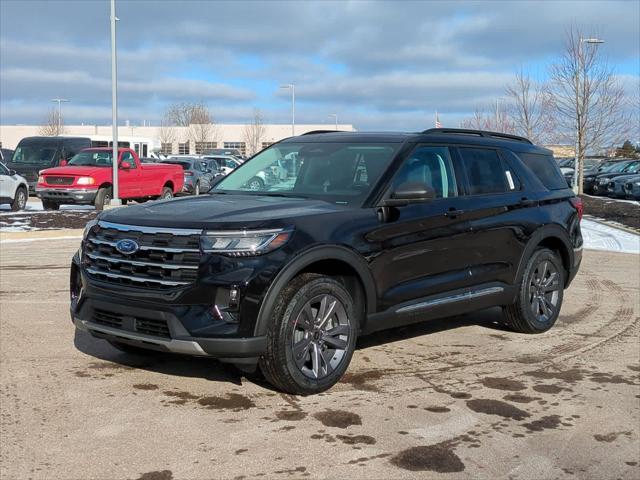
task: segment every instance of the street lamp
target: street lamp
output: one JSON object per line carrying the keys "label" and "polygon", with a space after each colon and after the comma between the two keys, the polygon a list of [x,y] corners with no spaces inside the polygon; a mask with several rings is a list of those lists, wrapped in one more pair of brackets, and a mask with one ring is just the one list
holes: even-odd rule
{"label": "street lamp", "polygon": [[61,131],[61,103],[66,103],[70,101],[71,100],[59,98],[55,98],[50,101],[59,103],[58,104],[57,125],[58,126],[57,130],[57,134],[60,135]]}
{"label": "street lamp", "polygon": [[289,89],[291,90],[292,98],[292,136],[295,136],[295,85],[291,83],[292,84],[285,84],[280,86],[280,88],[284,88]]}
{"label": "street lamp", "polygon": [[119,166],[118,136],[117,103],[117,63],[116,40],[116,21],[119,20],[116,16],[115,0],[111,0],[111,14],[110,18],[111,26],[111,59],[112,81],[112,138],[113,142],[112,149],[112,198],[110,203],[113,207],[123,204],[119,198],[118,177]]}
{"label": "street lamp", "polygon": [[582,119],[581,104],[582,102],[580,88],[582,81],[581,75],[584,68],[584,60],[582,50],[582,44],[585,43],[594,45],[598,45],[605,42],[601,39],[593,37],[589,38],[580,38],[578,44],[578,65],[576,73],[576,125],[575,148],[574,174],[573,179],[573,190],[575,194],[580,193],[580,188],[583,181],[583,169],[581,155],[582,157],[580,137]]}
{"label": "street lamp", "polygon": [[338,115],[336,114],[329,114],[328,117],[333,117],[335,120],[335,129],[337,132],[338,128]]}

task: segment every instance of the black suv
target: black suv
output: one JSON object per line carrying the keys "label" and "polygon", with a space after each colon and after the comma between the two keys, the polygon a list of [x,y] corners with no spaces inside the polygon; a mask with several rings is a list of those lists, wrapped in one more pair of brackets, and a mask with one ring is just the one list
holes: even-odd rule
{"label": "black suv", "polygon": [[[127,352],[151,349],[214,357],[249,371],[259,365],[266,378],[282,391],[300,394],[322,392],[336,383],[348,367],[359,336],[386,328],[498,306],[504,309],[503,322],[520,333],[546,332],[558,318],[564,291],[576,274],[582,257],[581,202],[568,187],[549,150],[539,148],[524,138],[482,131],[433,129],[418,133],[315,132],[277,142],[217,182],[208,195],[148,203],[106,211],[86,227],[80,249],[73,259],[71,274],[71,315],[75,325]],[[249,180],[274,165],[282,166],[277,181],[256,191]]]}

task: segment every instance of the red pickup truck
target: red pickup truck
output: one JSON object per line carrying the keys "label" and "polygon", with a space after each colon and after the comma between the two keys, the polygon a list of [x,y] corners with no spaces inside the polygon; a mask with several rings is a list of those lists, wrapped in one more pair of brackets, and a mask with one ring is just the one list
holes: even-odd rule
{"label": "red pickup truck", "polygon": [[[36,194],[42,201],[45,210],[57,210],[61,204],[92,204],[100,211],[112,199],[112,148],[88,148],[81,151],[63,166],[42,170],[38,178]],[[162,198],[167,199],[182,191],[184,179],[183,169],[180,165],[167,164],[141,163],[135,151],[127,148],[119,148],[119,196],[125,204],[127,200],[144,201],[150,199]]]}

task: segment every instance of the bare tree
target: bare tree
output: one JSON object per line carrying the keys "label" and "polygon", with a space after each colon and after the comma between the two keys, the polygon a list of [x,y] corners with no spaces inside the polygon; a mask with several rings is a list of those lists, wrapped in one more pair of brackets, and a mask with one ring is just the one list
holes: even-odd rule
{"label": "bare tree", "polygon": [[185,141],[192,141],[195,145],[195,153],[199,154],[204,153],[207,143],[216,143],[218,134],[217,127],[208,107],[203,102],[198,103],[183,103],[170,105],[167,110],[165,117],[168,126],[174,126],[187,127],[187,129]]}
{"label": "bare tree", "polygon": [[254,109],[254,113],[252,123],[246,125],[244,129],[243,138],[246,145],[248,155],[253,155],[262,149],[262,142],[266,132],[266,128],[264,124],[264,117],[259,109]]}
{"label": "bare tree", "polygon": [[463,128],[477,130],[486,130],[504,133],[515,134],[515,129],[514,124],[508,112],[508,109],[499,109],[498,103],[496,104],[494,113],[491,108],[484,108],[480,107],[476,108],[472,116],[467,118],[463,119],[460,125]]}
{"label": "bare tree", "polygon": [[40,126],[39,131],[39,135],[44,136],[57,136],[63,134],[65,130],[64,125],[64,117],[62,116],[59,117],[59,111],[55,109],[50,109],[46,116],[44,124]]}
{"label": "bare tree", "polygon": [[554,125],[553,104],[549,90],[546,85],[531,79],[530,75],[521,70],[516,74],[513,82],[505,88],[505,92],[510,100],[510,114],[515,132],[530,139],[535,143],[541,143],[548,140],[554,131]]}
{"label": "bare tree", "polygon": [[589,151],[595,151],[607,145],[617,144],[629,133],[630,119],[625,107],[625,98],[624,91],[613,71],[599,56],[598,48],[585,41],[580,30],[573,27],[567,32],[565,51],[560,60],[551,66],[551,82],[554,106],[560,129],[565,138],[572,138],[576,143],[578,193],[582,193],[583,168],[585,154]]}
{"label": "bare tree", "polygon": [[[176,139],[176,132],[172,122],[165,117],[160,123],[160,125],[158,128],[158,137],[161,144],[161,149],[164,145],[169,144],[173,145],[173,143]],[[164,151],[161,153],[172,153],[172,151],[168,152]]]}

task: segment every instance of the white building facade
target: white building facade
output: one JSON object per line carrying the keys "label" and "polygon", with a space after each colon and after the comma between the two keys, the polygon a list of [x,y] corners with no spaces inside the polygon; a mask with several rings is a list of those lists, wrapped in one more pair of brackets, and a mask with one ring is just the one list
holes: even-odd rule
{"label": "white building facade", "polygon": [[[247,125],[241,124],[216,124],[204,129],[195,127],[122,126],[118,127],[119,138],[143,138],[149,140],[153,151],[161,152],[165,154],[199,154],[215,148],[236,149],[247,155],[253,154],[251,142],[247,134]],[[14,149],[22,138],[39,135],[40,126],[32,125],[0,125],[0,147]],[[258,150],[282,139],[292,135],[292,126],[288,124],[263,124],[264,133],[259,136]],[[111,137],[112,131],[111,126],[85,125],[66,125],[62,135],[69,136],[98,137],[102,138]],[[334,130],[337,126],[325,124],[301,124],[295,126],[295,134],[299,135],[314,130]],[[345,131],[355,131],[353,125],[345,124],[339,124],[336,130]]]}

